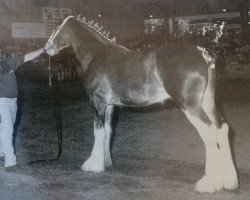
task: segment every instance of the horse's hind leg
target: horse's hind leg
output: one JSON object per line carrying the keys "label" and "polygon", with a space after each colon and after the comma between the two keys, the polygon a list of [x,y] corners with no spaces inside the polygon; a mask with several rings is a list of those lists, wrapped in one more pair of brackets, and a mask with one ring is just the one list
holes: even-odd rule
{"label": "horse's hind leg", "polygon": [[218,111],[215,105],[214,98],[214,88],[210,87],[210,85],[209,84],[204,94],[202,102],[202,106],[205,112],[211,121],[216,127],[217,131],[217,145],[219,149],[219,153],[221,157],[221,162],[220,166],[222,169],[223,183],[223,187],[226,189],[231,190],[235,189],[239,186],[238,181],[237,173],[234,165],[231,153],[228,136],[229,132],[229,128],[228,124],[224,121],[222,117]]}
{"label": "horse's hind leg", "polygon": [[205,175],[196,183],[196,191],[212,193],[220,190],[223,188],[231,190],[238,187],[238,180],[236,171],[232,159],[228,138],[228,133],[229,129],[227,124],[218,112],[215,105],[214,99],[216,78],[215,73],[213,68],[209,68],[207,82],[204,76],[206,75],[190,77],[185,83],[183,96],[185,100],[183,103],[183,111],[189,120],[197,130],[205,145],[206,151],[206,160]]}
{"label": "horse's hind leg", "polygon": [[204,192],[213,193],[213,192],[221,190],[223,187],[223,182],[222,173],[220,165],[220,160],[219,149],[217,145],[217,131],[216,127],[212,124],[201,107],[196,108],[191,110],[189,109],[183,110],[185,114],[194,127],[196,128],[203,141],[205,145],[206,151],[206,160],[205,175],[197,182],[196,187],[196,191],[200,192]]}
{"label": "horse's hind leg", "polygon": [[[221,190],[223,187],[230,190],[234,189],[238,187],[238,181],[236,171],[232,159],[228,141],[228,125],[224,122],[217,121],[215,124],[200,105],[196,107],[191,109],[190,108],[183,110],[185,114],[189,120],[194,126],[197,130],[201,137],[205,145],[206,151],[206,160],[205,175],[197,182],[196,187],[196,191],[201,192],[205,192],[212,193]],[[215,116],[212,117],[215,119]]]}
{"label": "horse's hind leg", "polygon": [[104,170],[106,165],[107,166],[111,166],[112,162],[110,152],[110,141],[112,133],[112,128],[111,126],[112,122],[112,118],[114,107],[115,106],[107,106],[105,110],[105,116],[103,115],[99,115],[97,112],[94,119],[94,135],[95,137],[94,144],[91,155],[85,162],[82,166],[82,170],[85,171],[99,172]]}
{"label": "horse's hind leg", "polygon": [[229,128],[227,123],[223,123],[221,127],[218,130],[218,139],[217,141],[220,148],[221,158],[222,158],[223,176],[223,180],[224,188],[228,190],[232,190],[238,188],[239,185],[238,180],[237,174],[233,161],[230,148],[228,136]]}

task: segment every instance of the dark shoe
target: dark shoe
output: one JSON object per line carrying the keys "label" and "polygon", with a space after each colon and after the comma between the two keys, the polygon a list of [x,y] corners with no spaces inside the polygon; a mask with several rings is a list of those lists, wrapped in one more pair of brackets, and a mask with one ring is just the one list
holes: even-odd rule
{"label": "dark shoe", "polygon": [[11,166],[5,167],[6,172],[18,173],[23,172],[22,166],[21,168],[20,166],[16,164],[17,165],[13,165]]}

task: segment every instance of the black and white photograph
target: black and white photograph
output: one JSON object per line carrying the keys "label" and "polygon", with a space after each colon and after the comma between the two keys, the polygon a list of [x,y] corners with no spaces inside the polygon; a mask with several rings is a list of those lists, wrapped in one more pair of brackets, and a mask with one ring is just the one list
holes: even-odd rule
{"label": "black and white photograph", "polygon": [[0,200],[246,200],[250,199],[250,0],[0,0]]}

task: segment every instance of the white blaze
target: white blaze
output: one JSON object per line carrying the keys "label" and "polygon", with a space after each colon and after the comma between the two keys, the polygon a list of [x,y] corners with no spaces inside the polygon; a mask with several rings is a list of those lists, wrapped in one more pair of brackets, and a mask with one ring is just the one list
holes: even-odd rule
{"label": "white blaze", "polygon": [[66,18],[65,19],[63,22],[56,31],[54,30],[48,41],[49,43],[53,44],[53,42],[55,38],[65,24],[68,20],[70,18],[75,17],[73,16],[69,16]]}

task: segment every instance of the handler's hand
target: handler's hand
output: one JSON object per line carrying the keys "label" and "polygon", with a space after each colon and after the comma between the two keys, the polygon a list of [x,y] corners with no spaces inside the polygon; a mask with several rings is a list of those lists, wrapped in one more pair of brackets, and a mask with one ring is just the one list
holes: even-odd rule
{"label": "handler's hand", "polygon": [[45,52],[50,49],[52,48],[52,44],[48,42],[46,42],[45,46],[43,48]]}

